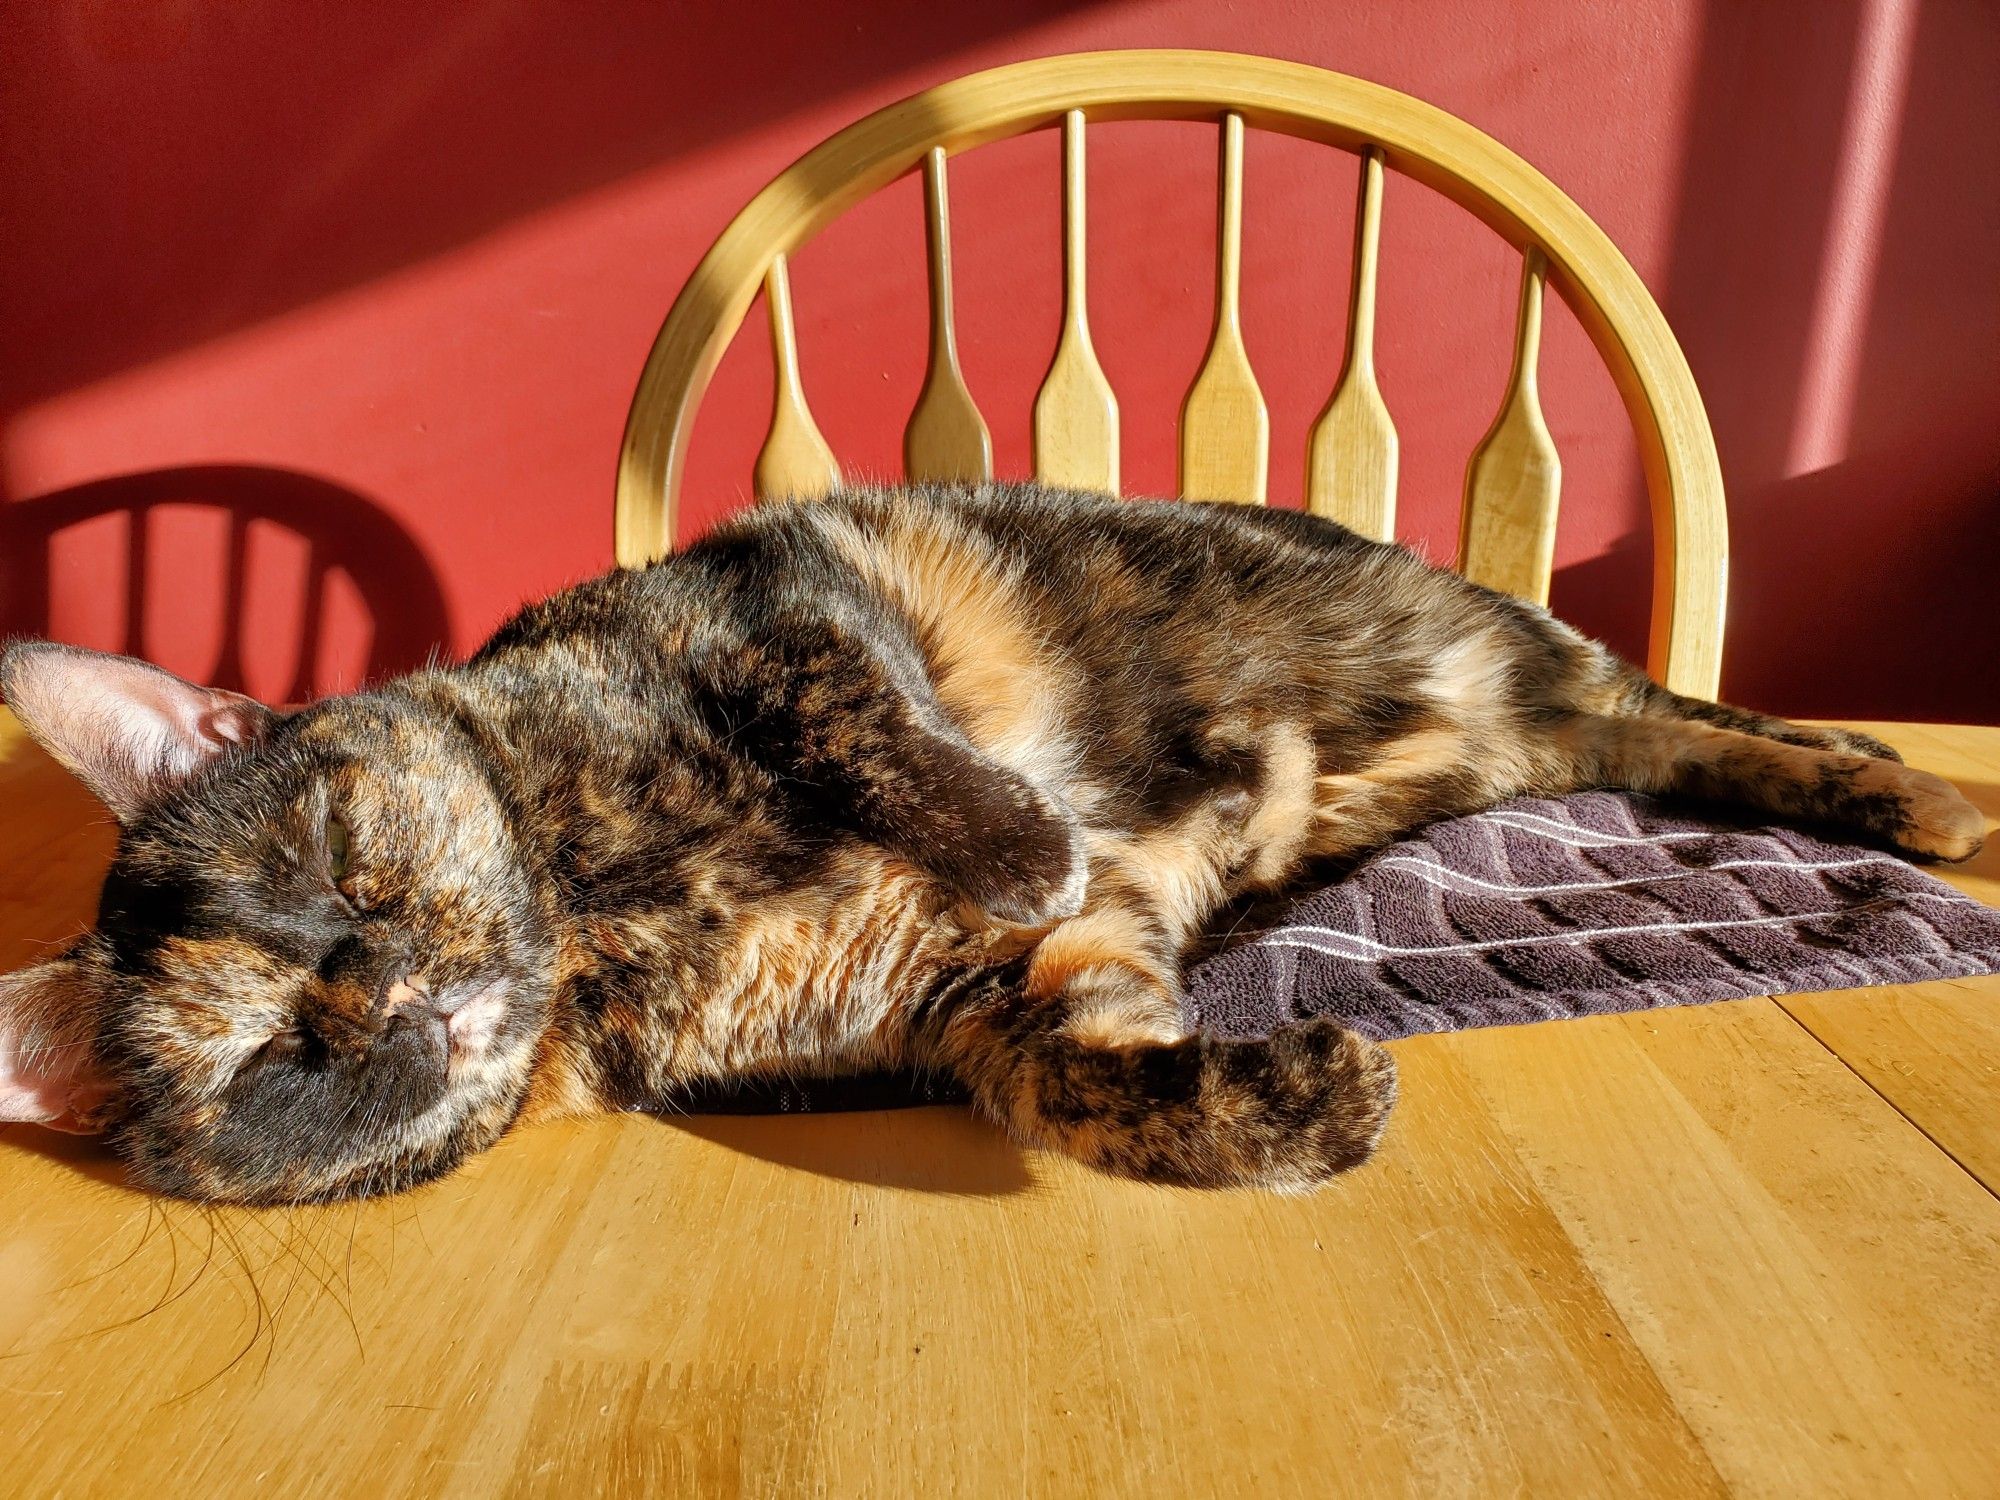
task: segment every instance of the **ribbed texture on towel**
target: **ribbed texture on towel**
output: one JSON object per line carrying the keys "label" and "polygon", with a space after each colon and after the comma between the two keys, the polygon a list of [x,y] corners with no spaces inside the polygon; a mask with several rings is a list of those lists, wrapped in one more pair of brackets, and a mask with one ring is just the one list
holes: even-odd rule
{"label": "ribbed texture on towel", "polygon": [[1197,1023],[1221,1034],[1250,1037],[1302,1016],[1333,1016],[1374,1039],[1732,998],[1905,982],[2000,971],[2000,916],[1904,861],[1878,850],[1829,843],[1793,829],[1700,823],[1646,798],[1596,791],[1553,801],[1518,800],[1480,814],[1443,822],[1369,858],[1344,881],[1301,897],[1194,970],[1188,996]]}

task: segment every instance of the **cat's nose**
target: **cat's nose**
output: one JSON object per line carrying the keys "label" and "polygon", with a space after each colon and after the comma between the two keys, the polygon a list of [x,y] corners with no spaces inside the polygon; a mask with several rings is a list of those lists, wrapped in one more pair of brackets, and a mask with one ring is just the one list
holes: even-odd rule
{"label": "cat's nose", "polygon": [[428,982],[423,976],[404,974],[393,978],[383,991],[378,1008],[384,1019],[404,1014],[438,1015]]}

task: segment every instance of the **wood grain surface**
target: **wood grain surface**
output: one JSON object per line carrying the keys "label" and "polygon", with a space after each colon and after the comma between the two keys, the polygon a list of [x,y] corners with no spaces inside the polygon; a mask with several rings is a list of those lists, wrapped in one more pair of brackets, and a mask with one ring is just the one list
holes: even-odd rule
{"label": "wood grain surface", "polygon": [[[934,1109],[805,1118],[605,1119],[525,1131],[445,1183],[401,1199],[299,1212],[205,1211],[137,1196],[97,1147],[17,1126],[0,1137],[0,1492],[9,1495],[1815,1495],[1993,1495],[2000,1470],[2000,1202],[1995,1202],[1999,979],[1593,1018],[1398,1042],[1405,1097],[1378,1161],[1312,1198],[1201,1194],[1117,1183],[1015,1147],[961,1110]],[[110,835],[92,803],[0,714],[0,965],[24,963],[88,916]],[[2000,813],[2000,730],[1878,725],[1878,731]],[[2000,894],[2000,858],[1991,852],[1949,878],[1989,900]]]}

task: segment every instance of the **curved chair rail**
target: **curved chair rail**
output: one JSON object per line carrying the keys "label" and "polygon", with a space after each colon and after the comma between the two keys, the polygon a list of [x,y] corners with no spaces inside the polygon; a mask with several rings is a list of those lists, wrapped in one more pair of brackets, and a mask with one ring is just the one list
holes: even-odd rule
{"label": "curved chair rail", "polygon": [[658,333],[628,417],[616,488],[616,549],[620,565],[638,566],[672,549],[687,443],[708,382],[761,286],[768,289],[779,385],[771,433],[758,466],[759,493],[808,492],[838,481],[838,469],[805,408],[793,346],[786,258],[849,208],[911,170],[925,170],[933,323],[930,373],[905,439],[913,474],[977,473],[991,466],[986,430],[959,376],[950,327],[950,272],[944,165],[947,155],[1036,129],[1064,126],[1065,330],[1036,411],[1037,472],[1116,489],[1116,409],[1090,347],[1082,306],[1083,123],[1087,120],[1216,120],[1222,125],[1216,335],[1182,413],[1182,492],[1261,502],[1266,459],[1265,411],[1234,326],[1243,128],[1275,131],[1359,154],[1362,178],[1346,366],[1314,433],[1306,471],[1309,507],[1386,536],[1394,510],[1395,434],[1373,383],[1372,344],[1375,237],[1384,167],[1426,184],[1469,210],[1524,253],[1513,376],[1497,419],[1469,465],[1460,565],[1470,578],[1545,601],[1560,470],[1534,387],[1544,281],[1572,308],[1612,375],[1633,423],[1651,502],[1655,554],[1649,668],[1675,690],[1712,698],[1719,676],[1726,577],[1726,514],[1714,442],[1692,374],[1660,310],[1626,259],[1583,211],[1523,159],[1462,120],[1389,88],[1295,62],[1231,54],[1164,50],[1076,54],[1023,62],[956,79],[879,110],[833,136],[782,172],[739,213],[696,267]]}

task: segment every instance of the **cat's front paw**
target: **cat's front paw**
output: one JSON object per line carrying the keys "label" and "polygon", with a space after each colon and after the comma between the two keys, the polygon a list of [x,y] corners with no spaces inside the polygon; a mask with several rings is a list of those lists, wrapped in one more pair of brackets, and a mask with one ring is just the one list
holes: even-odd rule
{"label": "cat's front paw", "polygon": [[1022,779],[1014,789],[1015,815],[986,831],[984,859],[962,873],[958,881],[963,896],[992,924],[1040,929],[1077,914],[1083,909],[1090,871],[1083,826],[1070,807]]}

